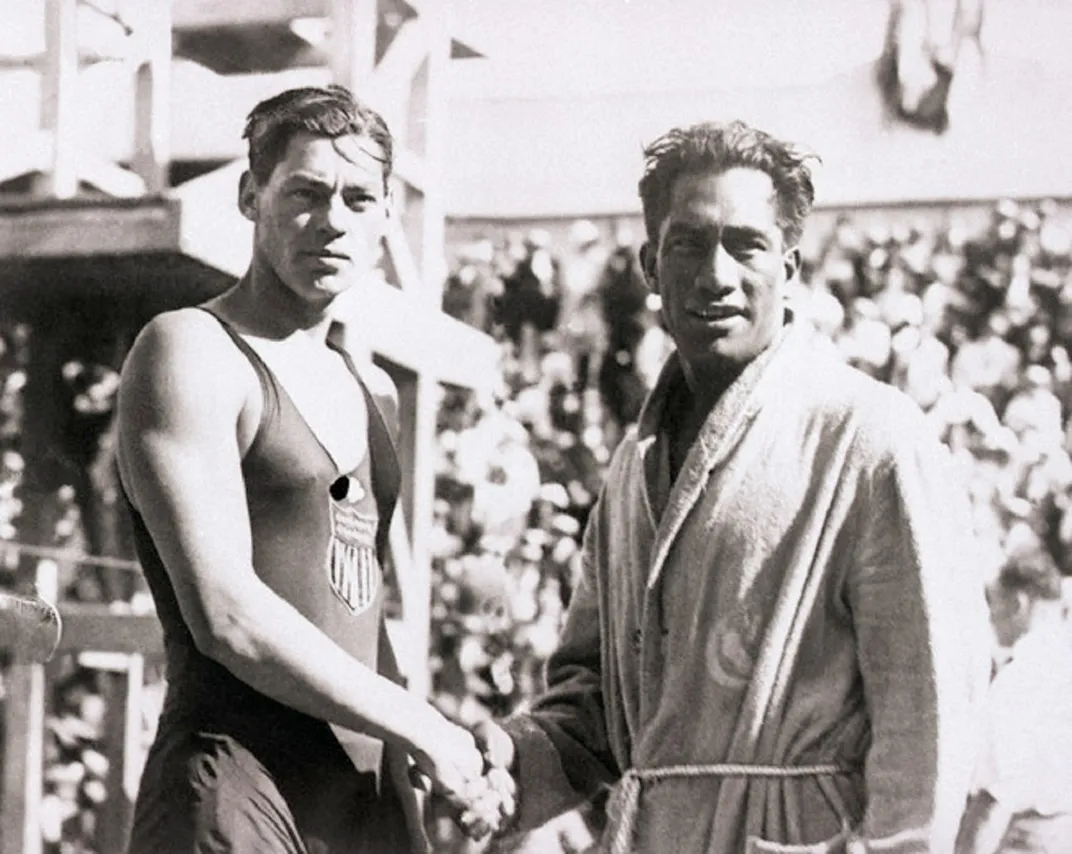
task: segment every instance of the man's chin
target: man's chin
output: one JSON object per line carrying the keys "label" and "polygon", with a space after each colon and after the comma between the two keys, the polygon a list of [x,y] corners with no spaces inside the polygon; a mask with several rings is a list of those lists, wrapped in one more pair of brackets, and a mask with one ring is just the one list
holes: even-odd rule
{"label": "man's chin", "polygon": [[[765,348],[752,338],[732,335],[724,335],[711,338],[704,342],[702,346],[695,348],[692,361],[700,365],[705,365],[716,369],[744,365],[756,358]],[[682,356],[689,357],[688,351],[684,351]]]}
{"label": "man's chin", "polygon": [[353,289],[359,284],[359,277],[351,273],[344,275],[331,275],[321,276],[313,281],[313,290],[319,294],[332,299]]}

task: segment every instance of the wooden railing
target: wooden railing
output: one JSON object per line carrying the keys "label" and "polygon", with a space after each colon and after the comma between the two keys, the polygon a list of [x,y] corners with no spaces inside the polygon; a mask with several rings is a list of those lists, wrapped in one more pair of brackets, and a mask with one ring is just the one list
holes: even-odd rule
{"label": "wooden railing", "polygon": [[[139,769],[145,663],[162,656],[162,636],[156,615],[114,605],[60,603],[63,632],[53,661],[64,655],[77,654],[81,666],[107,672],[104,681],[107,716],[102,749],[109,762],[106,784],[108,795],[98,814],[97,849],[103,852],[121,852],[137,787]],[[4,672],[5,695],[3,703],[4,740],[3,747],[3,795],[0,807],[0,854],[40,854],[43,846],[41,813],[47,716],[49,711],[50,674],[55,664],[15,662]],[[57,600],[58,563],[42,559],[37,568],[37,592],[50,601]]]}
{"label": "wooden railing", "polygon": [[[72,654],[80,667],[103,672],[106,717],[101,749],[108,761],[107,797],[96,815],[96,849],[104,854],[117,854],[124,849],[142,764],[146,667],[163,662],[162,626],[154,611],[139,611],[126,604],[88,604],[60,601],[58,607],[62,622],[62,635],[50,663],[12,662],[2,676],[6,692],[3,700],[2,791],[0,795],[0,854],[40,854],[43,848],[42,823],[46,729],[50,703],[49,691],[57,662]],[[57,555],[39,561],[36,574],[37,593],[50,602],[58,601],[58,562],[106,563],[109,567],[141,571],[134,561],[82,558],[53,550],[27,547],[23,551]],[[397,553],[409,545],[402,524],[392,525],[392,548],[395,560],[408,560],[408,555]],[[400,621],[388,620],[389,630],[396,648],[410,639]],[[403,664],[424,661],[424,657],[402,647],[399,656]],[[422,681],[407,673],[415,690],[421,690]],[[400,591],[403,601],[413,594],[404,588]]]}

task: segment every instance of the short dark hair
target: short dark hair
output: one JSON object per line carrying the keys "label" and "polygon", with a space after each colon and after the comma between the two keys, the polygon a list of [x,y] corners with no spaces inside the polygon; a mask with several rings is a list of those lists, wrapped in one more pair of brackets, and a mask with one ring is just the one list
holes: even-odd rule
{"label": "short dark hair", "polygon": [[794,145],[780,140],[739,120],[724,123],[708,122],[671,130],[644,148],[645,168],[639,186],[646,231],[649,241],[657,242],[659,229],[668,211],[674,183],[681,175],[713,170],[720,172],[736,167],[747,167],[760,170],[771,177],[778,199],[780,227],[787,245],[796,246],[803,231],[804,223],[814,203],[814,190],[808,160],[816,155],[803,152]]}
{"label": "short dark hair", "polygon": [[386,123],[380,114],[356,98],[347,88],[336,84],[324,87],[305,87],[290,89],[257,104],[248,115],[243,135],[248,141],[248,154],[250,170],[257,182],[263,184],[269,180],[275,168],[283,158],[290,141],[296,134],[304,132],[333,139],[350,135],[365,137],[379,144],[383,154],[382,162],[385,187],[393,168],[393,140]]}
{"label": "short dark hair", "polygon": [[1054,601],[1062,598],[1062,589],[1061,576],[1056,563],[1050,554],[1042,548],[1035,548],[1024,554],[1010,557],[1002,567],[998,575],[997,582],[1000,589],[1009,594],[1025,593],[1034,601]]}

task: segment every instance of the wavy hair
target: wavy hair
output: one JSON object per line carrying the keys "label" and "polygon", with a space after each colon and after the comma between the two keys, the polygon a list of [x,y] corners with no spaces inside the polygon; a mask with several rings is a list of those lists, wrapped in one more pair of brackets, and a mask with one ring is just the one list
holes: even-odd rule
{"label": "wavy hair", "polygon": [[736,167],[755,168],[769,175],[774,185],[778,201],[778,222],[787,246],[796,246],[814,202],[814,190],[808,160],[817,157],[738,120],[725,123],[708,122],[671,130],[648,145],[644,151],[645,169],[638,186],[648,240],[657,242],[660,227],[669,210],[670,198],[676,181],[681,175],[710,171],[720,172]]}
{"label": "wavy hair", "polygon": [[331,85],[324,87],[304,87],[287,90],[256,105],[247,117],[243,138],[248,140],[248,154],[250,170],[257,182],[263,184],[269,180],[273,171],[284,156],[291,139],[298,133],[304,132],[332,139],[351,135],[365,137],[377,143],[381,149],[385,188],[393,168],[393,139],[385,121],[380,114],[359,100],[346,87]]}

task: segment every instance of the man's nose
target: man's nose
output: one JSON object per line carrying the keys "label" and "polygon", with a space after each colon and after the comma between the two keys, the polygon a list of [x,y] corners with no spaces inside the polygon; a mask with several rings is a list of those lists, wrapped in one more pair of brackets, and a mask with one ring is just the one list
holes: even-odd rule
{"label": "man's nose", "polygon": [[718,242],[708,255],[702,269],[699,284],[706,289],[720,294],[735,290],[740,285],[740,273],[738,261],[726,249],[722,244]]}
{"label": "man's nose", "polygon": [[326,202],[321,211],[320,222],[320,228],[325,232],[337,237],[347,233],[347,219],[350,214],[349,209],[339,196],[331,196]]}

